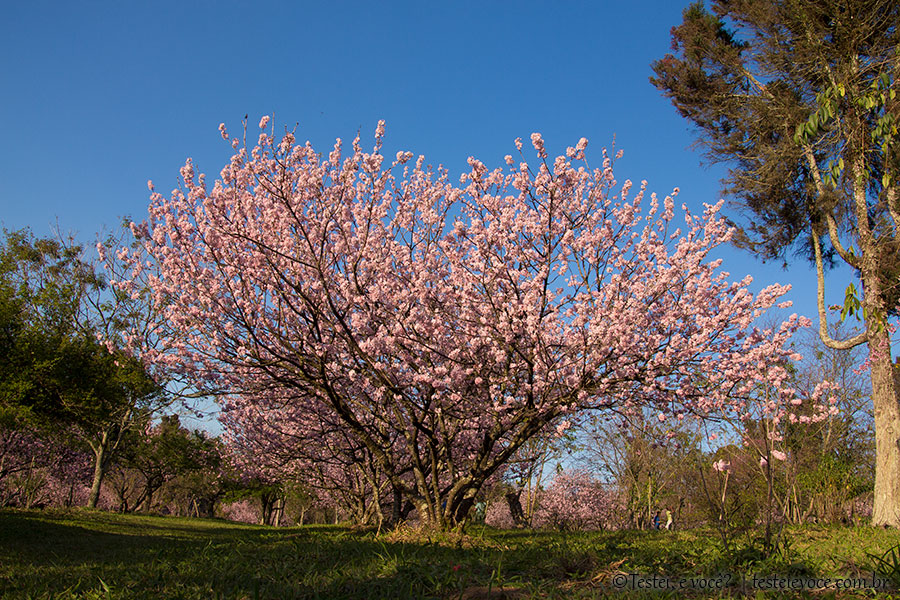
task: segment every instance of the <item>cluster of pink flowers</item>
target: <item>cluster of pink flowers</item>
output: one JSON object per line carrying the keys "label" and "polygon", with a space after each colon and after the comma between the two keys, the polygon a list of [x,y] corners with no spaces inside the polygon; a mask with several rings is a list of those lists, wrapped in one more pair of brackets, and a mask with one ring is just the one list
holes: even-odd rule
{"label": "cluster of pink flowers", "polygon": [[731,462],[721,459],[713,463],[713,469],[718,472],[725,473],[731,473],[732,471]]}
{"label": "cluster of pink flowers", "polygon": [[507,502],[501,498],[488,503],[485,513],[485,524],[500,529],[510,529],[515,528],[516,524],[511,514]]}

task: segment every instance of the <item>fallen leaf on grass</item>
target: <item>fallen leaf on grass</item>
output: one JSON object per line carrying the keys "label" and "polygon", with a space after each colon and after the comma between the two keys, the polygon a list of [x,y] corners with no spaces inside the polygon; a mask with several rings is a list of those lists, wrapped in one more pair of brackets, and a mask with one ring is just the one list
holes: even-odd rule
{"label": "fallen leaf on grass", "polygon": [[612,576],[623,572],[619,567],[626,562],[626,558],[613,562],[596,574],[591,580],[592,583],[602,584],[608,580]]}

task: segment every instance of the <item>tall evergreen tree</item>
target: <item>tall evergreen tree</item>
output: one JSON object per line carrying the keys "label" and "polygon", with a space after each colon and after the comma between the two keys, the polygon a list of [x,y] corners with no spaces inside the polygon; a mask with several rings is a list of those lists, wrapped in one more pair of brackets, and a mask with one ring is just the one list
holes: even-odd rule
{"label": "tall evergreen tree", "polygon": [[[896,316],[900,297],[900,200],[897,193],[900,168],[898,136],[900,69],[900,4],[895,0],[712,0],[711,11],[698,2],[685,9],[682,24],[672,29],[672,52],[654,63],[651,82],[671,100],[681,115],[692,122],[710,159],[730,166],[724,189],[746,215],[738,242],[764,258],[784,260],[794,252],[816,263],[820,337],[830,348],[843,349],[867,343],[873,394],[877,457],[873,523],[900,527],[900,407],[896,369],[891,357],[889,316]],[[854,313],[862,316],[866,327],[858,336],[835,340],[829,334],[824,293],[825,268],[839,260],[851,267],[861,283],[861,291],[849,284],[841,318]]]}

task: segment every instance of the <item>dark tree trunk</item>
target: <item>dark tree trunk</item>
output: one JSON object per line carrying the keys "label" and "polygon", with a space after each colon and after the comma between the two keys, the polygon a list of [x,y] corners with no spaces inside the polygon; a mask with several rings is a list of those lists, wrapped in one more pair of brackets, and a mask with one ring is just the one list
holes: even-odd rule
{"label": "dark tree trunk", "polygon": [[526,525],[526,521],[520,500],[521,490],[513,492],[508,492],[505,496],[509,509],[510,513],[515,524],[520,527]]}

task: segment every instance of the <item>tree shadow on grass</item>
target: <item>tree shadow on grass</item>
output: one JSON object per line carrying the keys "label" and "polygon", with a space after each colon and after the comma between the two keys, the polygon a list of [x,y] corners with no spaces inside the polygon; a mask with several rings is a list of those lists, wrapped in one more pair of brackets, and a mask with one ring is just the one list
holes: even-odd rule
{"label": "tree shadow on grass", "polygon": [[463,560],[465,550],[404,543],[390,543],[332,528],[279,529],[210,526],[209,522],[183,523],[162,518],[157,520],[107,515],[59,514],[19,511],[0,511],[0,594],[4,597],[49,597],[103,592],[111,597],[256,598],[431,597],[448,586],[446,579]]}

